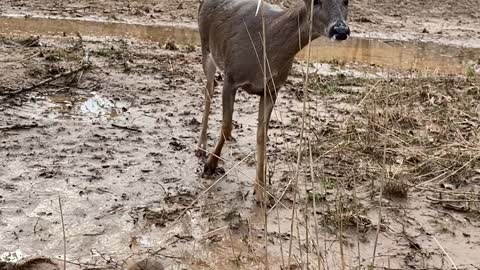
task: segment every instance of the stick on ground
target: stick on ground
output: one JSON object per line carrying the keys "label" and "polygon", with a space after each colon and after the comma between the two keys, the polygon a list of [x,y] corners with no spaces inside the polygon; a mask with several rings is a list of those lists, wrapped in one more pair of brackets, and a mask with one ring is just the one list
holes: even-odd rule
{"label": "stick on ground", "polygon": [[12,91],[3,93],[1,91],[0,96],[8,96],[8,97],[16,95],[22,93],[31,91],[39,87],[47,84],[60,78],[72,75],[89,68],[92,64],[88,62],[89,63],[84,63],[74,68],[62,73],[57,74],[39,82],[27,87]]}

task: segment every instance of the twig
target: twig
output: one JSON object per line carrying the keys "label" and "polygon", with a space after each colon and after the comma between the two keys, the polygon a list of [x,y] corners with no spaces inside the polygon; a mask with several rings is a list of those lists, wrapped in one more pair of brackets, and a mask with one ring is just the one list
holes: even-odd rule
{"label": "twig", "polygon": [[34,235],[35,233],[36,235],[36,229],[38,225],[40,218],[41,217],[38,217],[36,222],[33,228]]}
{"label": "twig", "polygon": [[1,96],[8,96],[8,97],[16,95],[21,93],[30,91],[34,89],[47,84],[60,78],[68,76],[76,73],[89,68],[92,64],[88,62],[82,64],[77,67],[65,72],[57,74],[53,76],[41,81],[34,84],[28,87],[23,88],[16,90],[12,92],[2,93],[0,93]]}
{"label": "twig", "polygon": [[[383,180],[380,184],[379,204],[378,217],[378,223],[377,228],[373,253],[372,262],[371,267],[373,268],[375,265],[375,260],[376,252],[381,225],[382,211],[383,188]],[[386,144],[384,144],[383,160],[383,164],[384,176],[382,177],[386,177]]]}
{"label": "twig", "polygon": [[467,199],[449,200],[445,200],[433,198],[427,196],[426,198],[429,200],[433,201],[433,203],[452,203],[469,202],[480,202],[480,200],[476,199],[470,199],[472,200]]}
{"label": "twig", "polygon": [[112,126],[113,127],[126,130],[135,132],[142,133],[142,130],[135,128],[124,126],[116,124],[113,123]]}
{"label": "twig", "polygon": [[9,126],[0,126],[0,130],[2,131],[17,130],[23,130],[35,128],[40,127],[37,123],[32,123],[34,124],[17,124]]}
{"label": "twig", "polygon": [[[480,158],[480,154],[478,154],[470,159],[470,160],[465,163],[459,168],[441,179],[441,180],[438,181],[438,183],[441,183],[448,179],[450,177],[454,175],[463,169],[473,161],[478,159]],[[418,185],[417,186],[421,185],[425,185],[430,183],[440,177],[436,177],[432,179],[425,182],[421,183]]]}
{"label": "twig", "polygon": [[161,256],[167,258],[176,259],[183,260],[187,259],[186,257],[182,257],[178,256],[168,255],[160,253],[155,253],[155,255]]}
{"label": "twig", "polygon": [[451,257],[450,257],[446,251],[434,236],[432,236],[432,237],[439,247],[449,260],[452,265],[456,270],[458,269]]}
{"label": "twig", "polygon": [[63,253],[64,270],[66,270],[66,263],[67,265],[66,256],[66,237],[64,221],[62,205],[60,194],[58,196],[58,200],[60,212],[61,218],[62,227],[63,239],[63,247],[64,255]]}
{"label": "twig", "polygon": [[9,63],[5,66],[7,67],[11,67],[10,66],[15,64],[16,63],[20,63],[29,60],[38,56],[41,55],[41,52],[39,51],[27,57],[20,59],[13,60],[9,59],[0,61],[0,62],[5,63]]}
{"label": "twig", "polygon": [[407,182],[405,183],[410,187],[423,191],[428,191],[437,193],[441,193],[445,194],[461,196],[469,196],[480,197],[480,193],[468,192],[461,192],[444,190],[433,188],[416,186]]}

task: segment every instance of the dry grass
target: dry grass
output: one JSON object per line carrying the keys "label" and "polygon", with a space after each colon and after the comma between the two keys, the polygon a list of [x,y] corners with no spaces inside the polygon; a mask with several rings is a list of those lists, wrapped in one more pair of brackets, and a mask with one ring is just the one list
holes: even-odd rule
{"label": "dry grass", "polygon": [[[371,230],[374,221],[366,215],[376,210],[383,200],[381,189],[386,200],[407,199],[412,191],[424,202],[431,196],[436,197],[442,192],[441,201],[454,204],[438,204],[447,209],[475,213],[479,193],[468,184],[479,173],[480,149],[480,122],[478,102],[480,98],[480,80],[476,78],[450,77],[426,77],[415,74],[407,77],[369,79],[340,76],[314,76],[310,84],[312,95],[311,103],[321,101],[333,111],[333,118],[318,124],[314,115],[309,115],[310,131],[308,135],[312,142],[313,164],[311,175],[317,175],[315,186],[304,195],[311,205],[321,203],[327,205],[320,214],[326,230],[336,235],[341,243],[345,230],[356,227],[359,233]],[[470,204],[467,211],[463,205],[466,200]],[[303,158],[308,158],[308,152],[304,149]],[[378,227],[381,231],[386,228],[380,223]],[[306,165],[303,171],[311,171]],[[355,198],[358,191],[360,199]]]}
{"label": "dry grass", "polygon": [[[478,106],[480,85],[479,80],[450,77],[429,78],[382,79],[374,80],[353,80],[356,84],[348,83],[350,79],[343,79],[343,86],[347,89],[354,85],[363,89],[372,89],[373,85],[378,84],[365,100],[365,92],[350,95],[336,94],[330,98],[337,100],[336,107],[340,112],[344,108],[346,113],[363,99],[363,103],[350,119],[344,119],[345,126],[340,125],[340,121],[330,122],[326,125],[315,125],[323,128],[312,130],[313,139],[317,139],[313,155],[318,157],[329,150],[329,155],[323,157],[325,169],[335,171],[332,179],[349,183],[352,177],[361,177],[363,181],[375,181],[381,177],[383,158],[383,146],[386,145],[386,167],[388,179],[385,185],[387,192],[406,196],[409,185],[419,185],[430,186],[446,182],[459,185],[466,179],[475,175],[475,162],[478,158],[479,123]],[[340,171],[335,169],[339,167],[344,168]],[[342,93],[349,90],[341,89]],[[339,78],[330,78],[331,81]]]}

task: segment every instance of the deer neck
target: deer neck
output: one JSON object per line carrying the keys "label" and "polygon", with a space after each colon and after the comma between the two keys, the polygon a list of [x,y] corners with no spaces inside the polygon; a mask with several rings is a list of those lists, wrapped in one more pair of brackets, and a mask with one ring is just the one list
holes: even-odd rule
{"label": "deer neck", "polygon": [[[272,50],[269,56],[270,58],[274,58],[273,60],[280,63],[291,63],[296,54],[309,43],[310,39],[309,34],[310,30],[309,19],[310,15],[305,6],[306,5],[300,4],[282,12],[282,14],[272,21],[268,31],[271,33],[270,42],[273,43],[269,46],[277,51]],[[313,33],[312,33],[312,40],[319,36]]]}

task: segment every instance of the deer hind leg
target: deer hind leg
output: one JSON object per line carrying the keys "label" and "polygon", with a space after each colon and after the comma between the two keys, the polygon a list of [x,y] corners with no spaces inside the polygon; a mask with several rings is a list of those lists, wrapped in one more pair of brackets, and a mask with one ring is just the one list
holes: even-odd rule
{"label": "deer hind leg", "polygon": [[219,158],[224,144],[226,140],[230,140],[232,138],[231,133],[233,128],[232,119],[233,115],[235,98],[237,90],[227,76],[225,77],[222,93],[222,105],[223,111],[222,126],[220,132],[219,139],[213,152],[209,156],[204,168],[204,173],[207,175],[212,175],[217,167]]}
{"label": "deer hind leg", "polygon": [[200,136],[196,153],[197,157],[203,157],[206,155],[207,139],[208,121],[211,108],[211,104],[214,92],[215,82],[215,78],[216,66],[211,56],[208,52],[204,52],[202,61],[204,73],[205,73],[207,81],[206,86],[204,89],[205,105],[203,113],[202,124]]}
{"label": "deer hind leg", "polygon": [[274,106],[276,99],[276,95],[271,95],[266,98],[263,96],[261,96],[260,101],[258,118],[257,135],[256,155],[257,161],[256,172],[255,195],[257,203],[263,203],[265,198],[266,190],[266,181],[265,177],[266,167],[265,159],[266,155],[266,141],[268,132],[268,128],[271,116]]}

